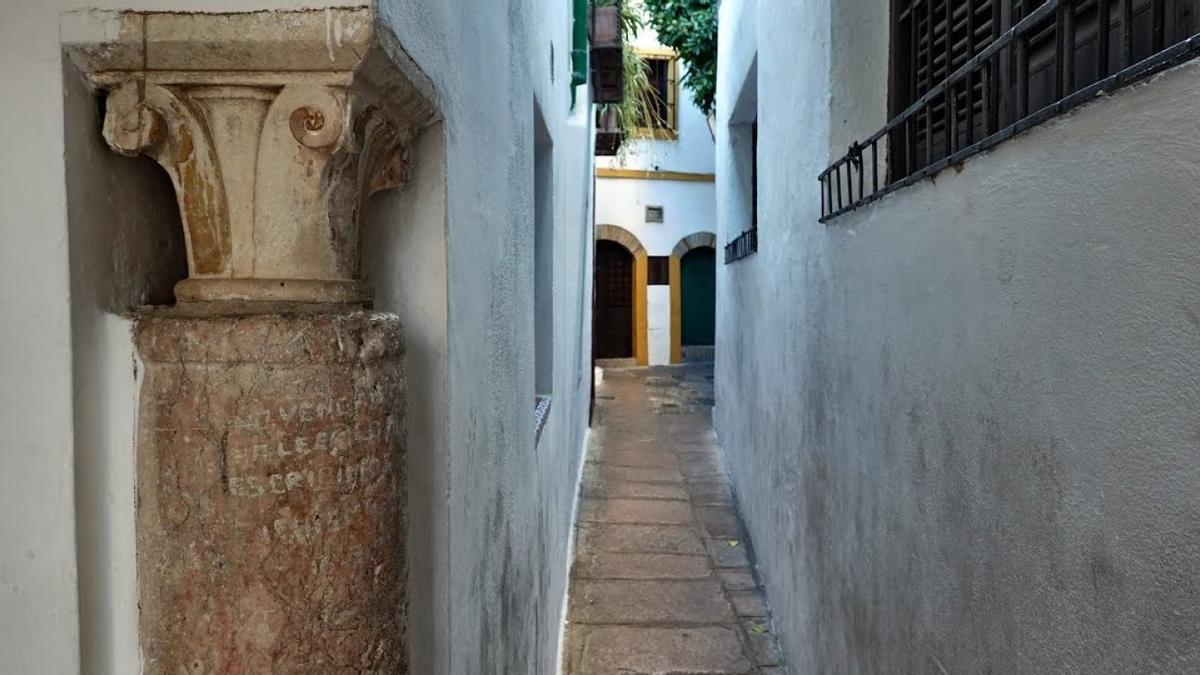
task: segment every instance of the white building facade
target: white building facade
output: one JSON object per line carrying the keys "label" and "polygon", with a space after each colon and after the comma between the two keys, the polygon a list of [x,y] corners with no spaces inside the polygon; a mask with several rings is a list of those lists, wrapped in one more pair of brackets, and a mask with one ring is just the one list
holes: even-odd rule
{"label": "white building facade", "polygon": [[[998,35],[1021,22],[1012,4],[916,2],[724,0],[721,4],[717,139],[718,241],[723,247],[754,231],[757,245],[718,270],[716,425],[790,666],[796,672],[1193,672],[1200,661],[1200,545],[1200,441],[1195,396],[1200,386],[1200,237],[1200,152],[1200,62],[1173,65],[1196,54],[1195,27],[1166,22],[1166,39],[1150,37],[1150,11],[1135,3],[1131,53],[1122,53],[1122,3],[1049,3],[1021,29],[1028,42],[1002,43],[995,81],[1029,98],[1009,98],[1023,115],[1045,112],[1006,135],[1012,114],[981,122],[993,106],[987,53],[970,69],[975,91],[965,100],[963,80],[954,83],[958,154],[921,178],[922,159],[944,158],[945,88],[929,94],[936,113],[927,127],[925,106],[869,151],[823,193],[822,172],[907,109],[897,64],[907,59],[924,78],[928,45],[970,43],[938,36],[944,10],[955,26],[976,7],[975,35]],[[884,184],[919,170],[912,183],[849,210],[861,194],[873,192],[873,161]],[[1102,81],[1138,63],[1157,75],[1122,88],[1120,80]],[[1096,25],[1106,25],[1109,63],[1097,69]],[[924,79],[923,91],[948,75],[936,50],[935,77]],[[971,144],[990,138],[987,152],[972,154]],[[1028,64],[1029,86],[1013,84]],[[904,133],[919,141],[906,156]],[[1174,45],[1165,62],[1150,55]],[[1108,93],[1077,107],[1099,88]]]}
{"label": "white building facade", "polygon": [[[666,97],[669,107],[665,128],[649,129],[626,141],[617,156],[596,158],[596,222],[598,240],[617,243],[626,253],[602,251],[597,261],[597,280],[605,281],[608,256],[630,256],[633,268],[632,309],[605,310],[605,285],[597,288],[596,356],[601,359],[630,359],[641,365],[662,365],[690,359],[711,359],[715,315],[712,308],[716,253],[714,162],[714,144],[708,121],[679,82],[686,68],[671,50],[658,43],[652,29],[646,27],[632,43],[645,59],[668,63],[669,81]],[[626,291],[622,288],[616,301],[622,301]],[[622,318],[627,312],[633,317],[626,323]]]}

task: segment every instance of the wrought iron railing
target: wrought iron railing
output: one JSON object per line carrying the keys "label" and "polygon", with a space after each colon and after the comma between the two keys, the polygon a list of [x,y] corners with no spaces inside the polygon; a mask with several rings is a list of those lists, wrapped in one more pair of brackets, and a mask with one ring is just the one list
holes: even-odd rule
{"label": "wrought iron railing", "polygon": [[[1165,0],[1048,0],[1016,22],[983,49],[974,54],[870,137],[851,145],[847,153],[819,174],[822,223],[937,173],[1030,128],[1097,97],[1193,58],[1200,52],[1200,34],[1193,34],[1166,47],[1163,24]],[[1044,41],[1053,31],[1053,102],[1030,111],[1030,40]],[[1076,11],[1083,6],[1097,12],[1096,81],[1078,87]],[[1135,4],[1137,13],[1149,10],[1150,31],[1141,50],[1152,54],[1135,62],[1134,27]],[[1116,53],[1110,55],[1112,21],[1116,22]],[[886,139],[888,158],[880,150]]]}
{"label": "wrought iron railing", "polygon": [[757,227],[745,231],[733,240],[726,244],[725,249],[725,264],[729,264],[746,257],[757,251]]}

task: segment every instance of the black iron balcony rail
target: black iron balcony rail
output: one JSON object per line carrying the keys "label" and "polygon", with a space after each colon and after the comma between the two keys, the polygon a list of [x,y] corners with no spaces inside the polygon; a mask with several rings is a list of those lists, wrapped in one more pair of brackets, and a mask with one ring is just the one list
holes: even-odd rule
{"label": "black iron balcony rail", "polygon": [[[819,174],[823,223],[919,181],[1097,97],[1200,55],[1200,32],[1165,46],[1164,16],[1166,0],[1047,0],[973,55],[867,139],[852,144],[847,153]],[[1096,81],[1080,87],[1076,40],[1077,8],[1096,12]],[[1052,82],[1043,82],[1056,100],[1030,112],[1031,45],[1053,51]],[[1148,34],[1138,36],[1141,51],[1152,55],[1135,62],[1134,14],[1148,11]],[[886,138],[888,156],[885,160],[880,149]],[[1108,38],[1115,21],[1116,41]],[[929,54],[926,69],[931,69],[933,55]],[[936,20],[930,15],[925,26]],[[1113,41],[1116,53],[1109,55]],[[971,13],[975,2],[968,0]],[[1053,45],[1047,40],[1053,32]]]}
{"label": "black iron balcony rail", "polygon": [[757,228],[752,228],[745,231],[725,245],[725,264],[729,264],[757,252]]}

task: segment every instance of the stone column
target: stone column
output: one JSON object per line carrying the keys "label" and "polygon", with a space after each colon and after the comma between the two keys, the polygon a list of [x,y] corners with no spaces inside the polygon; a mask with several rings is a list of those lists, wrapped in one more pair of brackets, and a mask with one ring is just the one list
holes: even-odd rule
{"label": "stone column", "polygon": [[137,457],[137,537],[142,649],[148,673],[196,673],[405,672],[405,513],[403,344],[395,318],[360,312],[343,314],[266,315],[183,317],[164,312],[140,320],[135,341],[145,369],[140,401]]}
{"label": "stone column", "polygon": [[139,320],[134,341],[145,366],[139,408],[136,515],[141,647],[147,674],[407,672],[405,568],[404,343],[396,317],[369,312],[370,293],[360,279],[360,228],[364,200],[374,191],[402,186],[409,172],[409,143],[416,129],[431,119],[430,88],[367,9],[223,14],[122,13],[104,16],[98,25],[119,27],[102,38],[68,45],[73,59],[107,96],[103,134],[114,151],[152,156],[173,180],[187,245],[189,276],[176,285],[176,306],[146,312]]}

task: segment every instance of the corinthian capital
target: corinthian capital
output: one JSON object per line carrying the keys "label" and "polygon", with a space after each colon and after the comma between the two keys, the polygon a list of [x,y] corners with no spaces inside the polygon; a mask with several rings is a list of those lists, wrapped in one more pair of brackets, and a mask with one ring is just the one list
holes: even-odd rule
{"label": "corinthian capital", "polygon": [[178,302],[240,302],[361,304],[370,298],[360,279],[360,231],[364,200],[374,191],[403,186],[409,173],[409,147],[415,131],[434,116],[430,86],[366,8],[236,14],[124,13],[104,15],[105,37],[70,43],[71,56],[95,85],[108,93],[103,135],[119,154],[152,156],[168,173],[174,183],[187,244],[189,277],[175,287]]}

